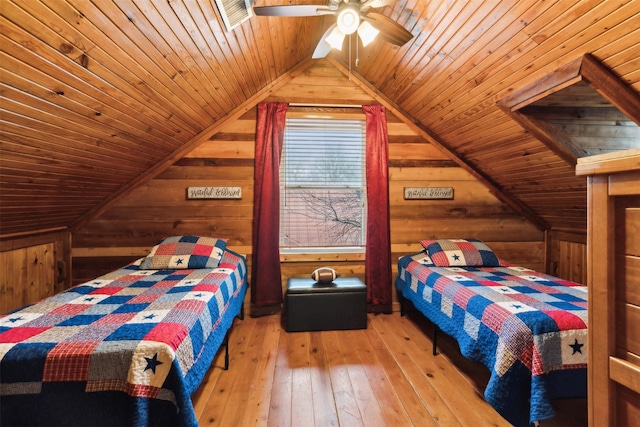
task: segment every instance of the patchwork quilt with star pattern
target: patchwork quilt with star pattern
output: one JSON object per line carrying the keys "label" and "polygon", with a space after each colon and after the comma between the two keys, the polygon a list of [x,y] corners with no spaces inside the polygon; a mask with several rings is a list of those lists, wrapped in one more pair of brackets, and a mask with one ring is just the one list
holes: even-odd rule
{"label": "patchwork quilt with star pattern", "polygon": [[517,426],[528,426],[530,423],[554,417],[551,399],[586,397],[587,337],[587,290],[585,286],[521,267],[511,266],[485,267],[435,267],[424,251],[415,255],[400,257],[398,264],[398,273],[395,284],[399,292],[442,331],[456,339],[464,356],[484,364],[490,371],[490,378],[485,391],[485,399],[508,421]]}
{"label": "patchwork quilt with star pattern", "polygon": [[153,425],[198,426],[190,396],[197,389],[234,320],[240,313],[247,287],[245,258],[227,249],[216,269],[144,270],[140,268],[141,260],[98,278],[6,315],[0,315],[0,423],[4,426],[18,425],[147,426]]}

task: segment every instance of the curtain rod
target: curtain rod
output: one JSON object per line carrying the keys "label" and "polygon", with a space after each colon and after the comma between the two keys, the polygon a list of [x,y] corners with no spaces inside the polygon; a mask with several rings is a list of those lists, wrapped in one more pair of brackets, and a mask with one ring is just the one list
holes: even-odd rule
{"label": "curtain rod", "polygon": [[320,104],[298,103],[289,103],[290,108],[291,107],[309,107],[332,108],[362,108],[362,105],[350,104]]}

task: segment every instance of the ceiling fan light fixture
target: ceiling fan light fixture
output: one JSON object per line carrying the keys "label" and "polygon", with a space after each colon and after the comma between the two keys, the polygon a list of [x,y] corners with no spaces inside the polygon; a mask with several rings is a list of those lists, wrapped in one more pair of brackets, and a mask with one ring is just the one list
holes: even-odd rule
{"label": "ceiling fan light fixture", "polygon": [[356,5],[352,4],[348,4],[338,13],[337,18],[337,25],[341,32],[346,35],[354,33],[358,29],[360,22],[359,10]]}
{"label": "ceiling fan light fixture", "polygon": [[345,34],[340,29],[337,25],[333,30],[324,40],[334,49],[341,50],[345,36]]}
{"label": "ceiling fan light fixture", "polygon": [[374,40],[380,31],[375,28],[367,21],[363,21],[358,28],[358,34],[362,42],[363,47],[365,47]]}

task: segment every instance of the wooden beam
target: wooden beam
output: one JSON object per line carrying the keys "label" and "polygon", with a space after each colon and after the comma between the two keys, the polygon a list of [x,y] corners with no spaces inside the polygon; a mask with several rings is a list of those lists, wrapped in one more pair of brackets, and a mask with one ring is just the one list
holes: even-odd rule
{"label": "wooden beam", "polygon": [[527,206],[514,197],[508,194],[496,183],[486,175],[478,171],[460,155],[449,147],[428,129],[394,102],[388,98],[377,89],[358,74],[349,70],[343,63],[328,56],[327,60],[343,73],[352,77],[352,81],[360,87],[419,135],[450,157],[461,167],[471,174],[483,184],[500,200],[508,205],[518,213],[530,221],[541,230],[549,229],[549,225],[543,219]]}
{"label": "wooden beam", "polygon": [[122,197],[127,195],[138,186],[152,179],[167,169],[174,163],[196,147],[205,142],[231,122],[236,120],[268,96],[302,73],[314,63],[311,59],[307,58],[287,72],[283,74],[269,85],[244,101],[244,102],[215,123],[200,132],[187,142],[123,187],[108,197],[100,204],[77,219],[70,227],[72,231],[76,231],[92,219],[103,213]]}
{"label": "wooden beam", "polygon": [[498,101],[498,105],[506,107],[513,111],[517,110],[525,106],[533,103],[549,95],[559,91],[578,82],[582,81],[580,70],[583,58],[581,57],[557,69],[538,80],[504,97]]}
{"label": "wooden beam", "polygon": [[5,234],[0,236],[0,251],[9,250],[11,249],[4,249],[8,241],[9,243],[13,239],[18,239],[47,234],[66,231],[70,228],[63,226],[59,226],[61,227],[46,228],[33,231],[27,231]]}
{"label": "wooden beam", "polygon": [[640,126],[640,95],[627,85],[617,76],[605,67],[596,59],[591,55],[585,55],[581,64],[580,73],[584,78],[594,89],[636,123]]}
{"label": "wooden beam", "polygon": [[616,390],[609,376],[609,356],[615,354],[616,333],[615,326],[615,263],[614,258],[616,253],[615,242],[614,199],[608,196],[608,175],[587,176],[588,184],[588,257],[587,261],[588,275],[587,285],[589,290],[588,309],[589,313],[588,336],[589,347],[588,352],[588,390],[589,426],[615,426],[615,402]]}
{"label": "wooden beam", "polygon": [[582,176],[586,175],[607,174],[618,171],[622,169],[633,170],[640,170],[640,149],[630,149],[630,150],[591,156],[579,159],[576,169],[576,175]]}

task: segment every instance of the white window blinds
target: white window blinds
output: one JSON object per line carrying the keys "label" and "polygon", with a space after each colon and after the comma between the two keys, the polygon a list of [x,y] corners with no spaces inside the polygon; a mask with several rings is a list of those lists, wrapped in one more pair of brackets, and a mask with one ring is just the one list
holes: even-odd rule
{"label": "white window blinds", "polygon": [[308,118],[288,118],[285,129],[284,144],[280,167],[281,205],[281,246],[291,248],[318,248],[359,247],[364,245],[364,229],[366,194],[364,164],[365,142],[365,120],[312,119]]}

